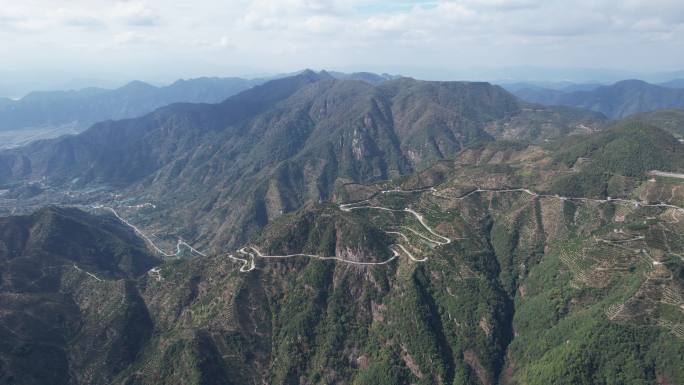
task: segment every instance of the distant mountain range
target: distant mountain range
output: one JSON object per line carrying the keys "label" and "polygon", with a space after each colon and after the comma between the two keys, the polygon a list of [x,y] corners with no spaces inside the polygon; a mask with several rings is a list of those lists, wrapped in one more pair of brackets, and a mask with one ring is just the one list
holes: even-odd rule
{"label": "distant mountain range", "polygon": [[624,80],[611,85],[577,85],[554,89],[534,86],[526,87],[519,84],[510,85],[509,89],[517,96],[526,101],[547,105],[565,105],[600,112],[613,119],[619,119],[636,113],[653,111],[661,109],[684,108],[684,81],[676,80],[659,85],[652,84],[638,80]]}
{"label": "distant mountain range", "polygon": [[[306,71],[298,75],[271,81],[238,94],[219,104],[173,104],[140,118],[100,123],[79,135],[35,143],[19,149],[0,153],[0,183],[7,184],[19,180],[44,180],[50,186],[70,186],[107,185],[125,189],[136,195],[142,190],[151,199],[160,202],[169,215],[183,222],[186,229],[207,234],[207,241],[237,244],[270,220],[309,202],[328,198],[337,182],[370,182],[400,176],[438,160],[452,156],[470,144],[504,138],[548,139],[574,132],[591,132],[601,127],[604,119],[598,114],[567,108],[533,106],[523,102],[501,88],[487,83],[451,82],[427,82],[404,78],[385,81],[377,85],[355,80],[339,80],[325,72]],[[170,202],[183,202],[179,207]]]}
{"label": "distant mountain range", "polygon": [[330,75],[340,80],[358,80],[366,82],[372,84],[379,84],[383,82],[388,80],[392,80],[402,78],[398,75],[392,75],[384,73],[382,74],[377,74],[369,72],[365,72],[345,73],[333,71],[325,71]]}
{"label": "distant mountain range", "polygon": [[505,83],[499,84],[505,89],[515,94],[522,90],[540,90],[559,91],[568,92],[590,90],[600,87],[605,84],[595,82],[589,83],[558,82],[517,82],[515,83]]}
{"label": "distant mountain range", "polygon": [[[136,80],[118,89],[89,88],[69,91],[49,91],[33,92],[18,100],[0,98],[0,140],[4,140],[2,132],[15,132],[25,130],[37,138],[45,137],[44,130],[55,130],[54,134],[79,132],[97,122],[137,117],[169,104],[182,102],[193,103],[217,103],[233,95],[269,80],[265,78],[259,79],[225,78],[199,78],[187,80],[180,80],[168,86],[158,87]],[[612,118],[619,118],[633,113],[665,108],[680,108],[682,103],[679,88],[684,88],[684,80],[674,80],[658,86],[636,81],[623,81],[610,86],[603,86],[597,83],[576,84],[568,82],[547,83],[514,83],[503,85],[506,89],[526,101],[549,105],[563,105],[589,109],[603,113]],[[394,75],[361,72],[357,73],[325,72],[330,76],[340,80],[360,80],[370,84],[376,84],[399,78]],[[27,143],[27,139],[16,143]]]}
{"label": "distant mountain range", "polygon": [[[269,78],[246,79],[238,78],[201,78],[186,80],[179,80],[170,85],[159,87],[140,81],[134,81],[114,90],[94,87],[68,91],[47,91],[33,92],[18,100],[0,97],[0,148],[13,148],[41,139],[46,139],[80,132],[97,122],[137,117],[153,111],[158,108],[175,103],[218,103],[235,94],[273,79],[290,76],[282,75]],[[328,75],[343,80],[359,80],[371,84],[377,84],[398,77],[386,74],[380,75],[366,72],[352,73],[329,72]]]}
{"label": "distant mountain range", "polygon": [[33,128],[55,127],[69,125],[84,129],[97,122],[112,119],[130,118],[142,115],[163,106],[176,102],[215,103],[263,82],[265,80],[250,80],[238,78],[199,78],[188,80],[180,80],[168,86],[158,87],[139,81],[133,81],[120,88],[111,90],[99,88],[88,88],[76,91],[59,91],[33,92],[18,100],[0,99],[0,131]]}
{"label": "distant mountain range", "polygon": [[[514,93],[514,94],[521,90],[547,90],[560,91],[566,93],[577,91],[590,91],[602,86],[610,85],[615,83],[588,82],[584,83],[578,83],[567,81],[561,81],[557,82],[525,82],[503,83],[497,83],[510,92]],[[676,79],[665,82],[659,83],[652,83],[663,87],[677,89],[684,88],[684,79]]]}
{"label": "distant mountain range", "polygon": [[681,89],[684,88],[684,79],[675,79],[666,82],[660,83],[658,85],[669,88]]}

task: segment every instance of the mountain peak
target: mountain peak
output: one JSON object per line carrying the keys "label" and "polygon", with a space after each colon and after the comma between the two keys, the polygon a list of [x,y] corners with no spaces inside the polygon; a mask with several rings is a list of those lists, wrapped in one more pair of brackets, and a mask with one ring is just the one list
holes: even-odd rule
{"label": "mountain peak", "polygon": [[311,69],[304,69],[304,70],[300,72],[297,76],[305,77],[314,79],[319,77],[319,73]]}
{"label": "mountain peak", "polygon": [[633,88],[656,87],[660,87],[638,79],[626,79],[628,80],[623,80],[615,83],[611,86],[606,86],[609,87],[618,88],[622,87],[622,88],[626,87]]}
{"label": "mountain peak", "polygon": [[137,80],[134,80],[121,87],[120,90],[142,90],[157,89],[157,87],[145,82]]}
{"label": "mountain peak", "polygon": [[317,75],[321,80],[326,79],[335,79],[335,78],[332,74],[325,70],[321,70]]}

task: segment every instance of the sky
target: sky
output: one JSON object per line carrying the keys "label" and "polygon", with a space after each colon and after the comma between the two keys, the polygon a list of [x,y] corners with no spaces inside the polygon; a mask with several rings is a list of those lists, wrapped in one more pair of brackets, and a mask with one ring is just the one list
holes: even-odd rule
{"label": "sky", "polygon": [[397,73],[422,78],[498,78],[511,80],[547,76],[562,78],[581,70],[588,77],[597,77],[597,69],[619,70],[621,75],[684,70],[684,0],[674,0],[280,0],[0,0],[0,85],[22,84],[26,87],[73,82],[117,82],[133,79],[164,83],[179,78],[206,76],[254,76],[298,71],[304,68]]}

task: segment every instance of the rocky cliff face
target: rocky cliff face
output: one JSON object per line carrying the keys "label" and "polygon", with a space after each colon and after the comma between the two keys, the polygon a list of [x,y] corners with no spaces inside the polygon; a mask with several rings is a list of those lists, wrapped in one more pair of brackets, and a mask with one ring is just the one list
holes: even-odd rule
{"label": "rocky cliff face", "polygon": [[[325,73],[318,74],[308,71],[297,76],[273,81],[244,92],[216,105],[174,105],[138,119],[102,123],[78,136],[42,142],[17,150],[0,153],[0,180],[7,186],[31,179],[50,191],[81,190],[105,186],[139,203],[152,203],[158,207],[156,212],[138,220],[149,222],[152,227],[200,242],[210,248],[238,245],[270,221],[307,203],[327,200],[336,185],[349,182],[367,183],[397,177],[425,167],[437,160],[452,157],[467,145],[515,135],[541,140],[590,127],[599,128],[603,120],[592,114],[536,107],[532,110],[501,88],[484,83],[450,82],[426,82],[409,79],[388,80],[377,85],[351,80],[337,80]],[[543,126],[530,123],[533,119],[544,120]]]}

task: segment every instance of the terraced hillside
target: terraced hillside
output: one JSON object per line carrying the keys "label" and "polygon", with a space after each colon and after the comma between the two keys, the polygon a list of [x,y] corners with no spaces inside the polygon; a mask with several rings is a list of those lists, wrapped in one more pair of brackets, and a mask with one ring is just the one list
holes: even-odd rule
{"label": "terraced hillside", "polygon": [[[178,241],[176,253],[157,244],[164,234],[154,234],[126,220],[155,207],[131,205],[111,207],[118,217],[94,204],[102,219],[118,223],[148,245],[150,253],[173,255],[136,278],[104,274],[86,266],[68,271],[88,280],[86,290],[95,294],[125,283],[144,306],[128,307],[127,318],[150,317],[133,352],[113,365],[89,366],[88,378],[72,376],[62,382],[77,384],[99,382],[138,384],[348,384],[675,384],[684,382],[684,292],[683,185],[681,179],[651,173],[653,167],[674,173],[682,172],[683,145],[668,133],[643,123],[630,123],[587,137],[571,137],[543,145],[500,141],[466,147],[453,160],[442,160],[418,172],[391,181],[372,184],[338,183],[328,199],[280,216],[241,246],[209,250],[186,240]],[[3,347],[0,378],[26,376],[31,357]],[[117,345],[102,345],[101,354],[106,358],[121,351]],[[78,374],[79,360],[67,357],[61,365]],[[581,189],[567,189],[569,178],[579,178]],[[23,332],[43,342],[37,330],[26,326]],[[634,150],[616,153],[609,151],[619,144]],[[36,372],[34,384],[45,380],[44,372]],[[69,290],[59,291],[66,298],[79,298]],[[83,309],[85,304],[74,300],[76,308]]]}

